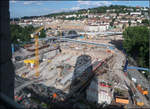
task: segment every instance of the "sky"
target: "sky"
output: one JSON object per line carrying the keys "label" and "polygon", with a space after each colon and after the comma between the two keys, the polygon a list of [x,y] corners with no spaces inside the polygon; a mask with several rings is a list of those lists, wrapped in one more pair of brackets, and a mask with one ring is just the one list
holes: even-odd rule
{"label": "sky", "polygon": [[65,11],[70,11],[82,9],[91,8],[101,6],[118,5],[134,6],[149,7],[149,1],[143,1],[145,0],[137,1],[119,1],[115,0],[105,1],[80,1],[82,0],[76,1],[65,1],[61,0],[53,1],[17,1],[11,0],[9,3],[10,8],[9,9],[10,13],[10,17],[13,18],[27,16],[37,16],[44,15],[52,13],[60,12]]}

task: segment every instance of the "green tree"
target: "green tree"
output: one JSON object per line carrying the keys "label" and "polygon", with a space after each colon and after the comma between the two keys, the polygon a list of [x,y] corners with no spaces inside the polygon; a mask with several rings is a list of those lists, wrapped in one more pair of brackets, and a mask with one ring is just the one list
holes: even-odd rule
{"label": "green tree", "polygon": [[129,26],[131,26],[131,20],[128,21]]}
{"label": "green tree", "polygon": [[113,26],[113,22],[110,22],[110,26],[112,27]]}
{"label": "green tree", "polygon": [[21,35],[22,27],[21,27],[18,25],[10,25],[11,38],[11,42],[17,44],[19,43],[17,39],[20,39]]}
{"label": "green tree", "polygon": [[112,22],[110,22],[110,26],[113,26],[115,19],[114,17],[112,20]]}
{"label": "green tree", "polygon": [[45,38],[46,37],[45,30],[44,29],[40,31],[40,33],[39,37],[41,38]]}
{"label": "green tree", "polygon": [[31,38],[30,36],[31,32],[32,34],[35,29],[32,25],[31,25],[23,27],[20,27],[22,26],[11,24],[13,25],[10,25],[11,38],[11,42],[15,44],[18,44],[22,42],[29,42]]}
{"label": "green tree", "polygon": [[122,29],[125,29],[126,25],[124,24],[123,23]]}
{"label": "green tree", "polygon": [[142,23],[147,26],[150,26],[150,23],[148,19],[144,19],[143,21],[142,19]]}
{"label": "green tree", "polygon": [[134,27],[130,27],[126,28],[124,32],[123,33],[124,40],[123,42],[123,46],[126,50],[129,55],[130,56],[134,58],[137,62],[139,66],[144,67],[149,67],[149,38],[150,30],[145,26],[136,26]]}

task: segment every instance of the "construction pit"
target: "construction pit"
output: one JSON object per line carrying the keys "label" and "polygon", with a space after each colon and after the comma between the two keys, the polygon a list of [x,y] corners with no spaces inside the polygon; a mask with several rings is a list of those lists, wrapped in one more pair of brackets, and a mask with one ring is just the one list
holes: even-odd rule
{"label": "construction pit", "polygon": [[[47,42],[45,45],[40,42],[39,57],[39,72],[41,74],[37,77],[34,75],[36,74],[35,65],[27,65],[23,62],[26,60],[34,60],[35,58],[34,44],[26,47],[22,48],[13,55],[15,56],[21,56],[22,60],[14,62],[16,75],[20,77],[24,78],[24,80],[21,79],[15,80],[19,81],[15,86],[15,92],[22,92],[22,95],[14,94],[20,96],[26,96],[30,95],[31,97],[24,97],[22,104],[28,103],[32,104],[32,99],[28,99],[34,96],[33,92],[36,92],[36,100],[39,99],[42,104],[43,100],[40,96],[43,95],[47,96],[44,99],[48,101],[47,104],[49,104],[50,98],[46,98],[53,96],[53,92],[59,94],[63,100],[63,101],[68,102],[64,99],[69,99],[70,104],[76,104],[81,103],[69,98],[75,94],[75,98],[79,98],[80,92],[86,93],[86,97],[83,99],[91,102],[96,102],[102,104],[105,102],[110,105],[127,105],[127,107],[132,107],[133,105],[131,97],[124,99],[124,95],[121,99],[119,98],[120,101],[117,101],[118,99],[114,97],[114,90],[116,89],[123,90],[128,93],[130,88],[126,86],[132,82],[123,74],[122,67],[125,63],[125,55],[120,51],[115,48],[114,49],[110,49],[105,46],[98,46],[93,44],[87,44],[65,41],[57,42]],[[91,39],[86,39],[87,42],[91,42],[99,44],[105,44],[110,46],[114,45],[109,40],[101,39],[97,40]],[[31,88],[33,91],[26,92],[23,90],[27,90]],[[81,41],[84,41],[84,39],[77,39]],[[126,102],[121,102],[123,101],[128,101]],[[76,101],[73,103],[71,102]],[[45,89],[46,86],[46,91]],[[141,101],[141,96],[140,99]]]}
{"label": "construction pit", "polygon": [[[108,53],[106,48],[103,48],[97,47],[94,45],[83,45],[74,43],[65,42],[61,43],[60,42],[61,52],[57,49],[53,49],[53,50],[42,54],[40,51],[40,60],[39,69],[40,75],[38,78],[38,83],[45,84],[43,85],[50,87],[48,86],[54,87],[63,91],[66,93],[68,93],[70,85],[72,81],[76,69],[76,65],[78,57],[82,56],[85,57],[90,57],[90,60],[85,60],[85,63],[81,65],[81,66],[77,68],[80,73],[84,72],[88,67],[98,61],[104,60],[106,58],[112,56],[113,53],[109,52]],[[17,69],[16,70],[16,74],[20,76],[28,79],[32,81],[33,80],[35,79],[35,69],[25,65],[24,63],[23,66],[21,68]],[[33,59],[36,57],[30,57],[32,58],[27,58],[29,59]],[[51,44],[51,46],[54,46],[54,44]],[[45,48],[43,49],[47,49],[49,48]],[[84,59],[81,60],[84,61]],[[55,46],[57,45],[56,43]]]}

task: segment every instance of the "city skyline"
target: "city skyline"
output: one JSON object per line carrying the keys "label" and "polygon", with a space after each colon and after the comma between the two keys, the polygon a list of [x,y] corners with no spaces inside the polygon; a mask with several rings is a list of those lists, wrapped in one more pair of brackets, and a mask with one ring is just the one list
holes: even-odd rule
{"label": "city skyline", "polygon": [[13,18],[27,16],[37,16],[49,14],[54,13],[65,11],[73,11],[81,9],[93,8],[96,7],[101,6],[118,5],[132,6],[149,7],[149,1],[10,1],[9,6],[10,4],[10,18]]}

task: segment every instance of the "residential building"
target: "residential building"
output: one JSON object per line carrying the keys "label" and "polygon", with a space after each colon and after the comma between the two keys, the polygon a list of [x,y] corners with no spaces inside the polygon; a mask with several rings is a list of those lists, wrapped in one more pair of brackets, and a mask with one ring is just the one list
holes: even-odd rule
{"label": "residential building", "polygon": [[131,12],[130,15],[141,15],[141,12]]}

